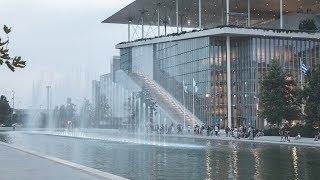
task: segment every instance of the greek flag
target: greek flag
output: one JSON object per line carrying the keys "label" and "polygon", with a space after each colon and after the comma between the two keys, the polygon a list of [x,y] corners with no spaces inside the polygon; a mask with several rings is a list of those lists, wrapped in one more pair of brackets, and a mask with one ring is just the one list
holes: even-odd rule
{"label": "greek flag", "polygon": [[188,89],[186,85],[185,86],[185,81],[183,81],[183,89],[185,93],[187,93],[187,89]]}
{"label": "greek flag", "polygon": [[198,92],[198,87],[195,80],[193,78],[193,84],[194,92],[198,93],[196,92]]}
{"label": "greek flag", "polygon": [[305,74],[308,72],[309,68],[300,60],[300,67],[301,71]]}

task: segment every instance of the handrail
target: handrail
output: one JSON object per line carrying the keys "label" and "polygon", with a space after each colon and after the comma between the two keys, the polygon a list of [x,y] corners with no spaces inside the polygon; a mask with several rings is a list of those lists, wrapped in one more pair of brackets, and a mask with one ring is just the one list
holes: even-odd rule
{"label": "handrail", "polygon": [[185,118],[189,119],[189,121],[195,125],[196,124],[201,125],[204,123],[200,120],[193,114],[184,106],[174,97],[162,87],[155,81],[151,79],[150,78],[150,77],[141,72],[135,72],[131,74],[135,74],[144,78],[147,83],[152,84],[158,88],[160,92],[164,94],[170,101],[170,103],[171,103],[177,107],[177,111],[178,110],[182,113],[184,113]]}

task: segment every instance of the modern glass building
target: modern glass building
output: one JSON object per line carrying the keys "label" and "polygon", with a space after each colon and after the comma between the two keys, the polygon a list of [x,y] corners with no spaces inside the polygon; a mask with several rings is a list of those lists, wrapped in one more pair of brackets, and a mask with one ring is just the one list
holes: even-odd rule
{"label": "modern glass building", "polygon": [[[214,123],[214,119],[222,119],[222,126],[236,127],[240,124],[249,124],[261,129],[264,125],[264,120],[258,117],[260,90],[260,83],[274,60],[279,60],[283,68],[299,82],[301,82],[300,60],[311,68],[320,62],[320,1],[310,0],[199,0],[137,0],[104,21],[106,23],[128,24],[128,41],[115,46],[120,50],[120,66],[126,73],[138,72],[150,77],[192,112],[203,122],[209,124]],[[134,40],[133,34],[137,35],[137,27],[141,35]],[[148,37],[152,28],[154,37]],[[167,34],[169,30],[176,31],[172,34]]]}

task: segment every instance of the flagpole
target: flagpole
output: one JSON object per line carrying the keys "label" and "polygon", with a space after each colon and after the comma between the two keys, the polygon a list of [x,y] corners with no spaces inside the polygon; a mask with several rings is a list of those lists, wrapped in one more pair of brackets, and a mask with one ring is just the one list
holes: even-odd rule
{"label": "flagpole", "polygon": [[301,88],[303,88],[303,73],[301,69],[302,65],[302,61],[300,57],[300,65],[299,69],[300,73],[300,80]]}
{"label": "flagpole", "polygon": [[[304,77],[306,73],[308,70],[308,69],[302,61],[300,57],[300,68],[299,66],[300,73],[300,77],[301,87],[302,91],[304,89],[303,84],[304,86]],[[303,99],[302,108],[302,114],[305,114],[305,102]]]}
{"label": "flagpole", "polygon": [[195,86],[193,86],[193,115],[195,115]]}
{"label": "flagpole", "polygon": [[[183,104],[184,108],[186,108],[185,105],[185,83],[183,79]],[[185,110],[183,109],[184,123],[184,130],[186,128],[185,117]]]}

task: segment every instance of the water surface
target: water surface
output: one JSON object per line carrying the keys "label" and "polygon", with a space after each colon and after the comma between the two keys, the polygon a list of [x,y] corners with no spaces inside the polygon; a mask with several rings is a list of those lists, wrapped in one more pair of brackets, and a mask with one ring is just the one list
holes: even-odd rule
{"label": "water surface", "polygon": [[226,142],[211,140],[188,138],[159,137],[159,142],[166,142],[162,144],[157,142],[148,143],[144,144],[145,141],[132,141],[132,139],[124,141],[118,141],[119,137],[110,137],[110,135],[105,139],[84,138],[85,136],[77,138],[39,134],[35,133],[12,132],[0,133],[0,140],[38,152],[70,161],[131,179],[182,179],[180,180],[193,179],[197,180],[206,179],[239,179],[243,180],[256,179],[269,179],[273,180],[280,179],[319,179],[320,175],[320,148],[282,145],[259,144],[240,142]]}

